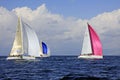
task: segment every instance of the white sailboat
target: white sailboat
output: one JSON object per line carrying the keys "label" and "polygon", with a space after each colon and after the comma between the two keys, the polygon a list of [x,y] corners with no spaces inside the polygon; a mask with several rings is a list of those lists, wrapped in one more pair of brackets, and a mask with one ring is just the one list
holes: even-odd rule
{"label": "white sailboat", "polygon": [[9,55],[7,58],[7,60],[20,59],[30,60],[31,59],[35,59],[35,56],[39,56],[38,55],[40,51],[39,41],[37,36],[35,32],[29,25],[25,23],[19,18],[18,17],[18,22],[15,38],[13,44],[13,46]]}
{"label": "white sailboat", "polygon": [[46,43],[42,41],[41,43],[40,41],[40,56],[38,57],[50,57],[50,50],[46,44]]}
{"label": "white sailboat", "polygon": [[77,57],[80,58],[93,59],[102,59],[103,58],[102,49],[102,45],[99,38],[97,34],[89,24],[88,25],[87,29],[86,27],[86,32],[85,32],[83,44],[81,54]]}

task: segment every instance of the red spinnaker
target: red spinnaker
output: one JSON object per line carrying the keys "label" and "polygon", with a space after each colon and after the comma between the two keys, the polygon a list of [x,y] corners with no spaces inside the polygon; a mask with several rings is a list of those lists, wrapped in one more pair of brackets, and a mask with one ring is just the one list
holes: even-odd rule
{"label": "red spinnaker", "polygon": [[102,45],[99,38],[97,34],[92,27],[88,24],[88,28],[90,33],[91,44],[93,55],[98,55],[102,56]]}

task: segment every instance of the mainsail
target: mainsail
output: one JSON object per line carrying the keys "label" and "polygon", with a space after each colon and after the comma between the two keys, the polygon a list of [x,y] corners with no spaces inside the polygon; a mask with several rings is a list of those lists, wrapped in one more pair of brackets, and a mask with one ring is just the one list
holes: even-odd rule
{"label": "mainsail", "polygon": [[22,30],[21,23],[20,19],[18,19],[18,23],[15,37],[12,49],[11,50],[10,56],[16,56],[24,54],[23,53],[23,48],[21,47],[23,47],[22,34]]}
{"label": "mainsail", "polygon": [[91,39],[90,41],[90,36],[88,27],[87,26],[85,33],[83,42],[83,46],[82,49],[81,54],[92,54],[91,41],[90,43]]}

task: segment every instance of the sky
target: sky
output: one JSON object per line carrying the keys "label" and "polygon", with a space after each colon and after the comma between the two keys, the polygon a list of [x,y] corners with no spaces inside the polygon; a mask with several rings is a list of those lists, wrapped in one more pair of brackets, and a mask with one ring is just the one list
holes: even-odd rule
{"label": "sky", "polygon": [[120,4],[120,0],[0,0],[0,51],[0,56],[5,55],[6,57],[10,53],[15,35],[17,22],[17,16],[21,16],[24,21],[25,22],[29,24],[36,32],[40,41],[43,41],[47,43],[50,49],[51,53],[51,55],[76,55],[76,56],[80,55],[85,29],[87,26],[87,22],[93,27],[98,34],[102,43],[103,49],[103,55],[120,55],[120,7],[119,2]]}

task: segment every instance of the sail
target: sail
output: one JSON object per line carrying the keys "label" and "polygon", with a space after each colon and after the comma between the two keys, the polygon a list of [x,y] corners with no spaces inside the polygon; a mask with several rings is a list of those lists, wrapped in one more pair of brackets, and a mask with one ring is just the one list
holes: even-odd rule
{"label": "sail", "polygon": [[42,42],[40,42],[40,52],[39,56],[43,56],[42,46]]}
{"label": "sail", "polygon": [[18,18],[18,22],[17,27],[15,38],[13,44],[13,46],[11,50],[10,56],[14,56],[21,55],[23,54],[23,50],[22,45],[23,44],[22,41],[22,33],[21,32],[22,30],[20,18]]}
{"label": "sail", "polygon": [[97,34],[89,24],[88,25],[89,31],[90,33],[91,43],[93,55],[100,55],[101,57],[102,53],[102,46],[99,38]]}
{"label": "sail", "polygon": [[[27,51],[28,55],[35,56],[36,57],[39,56],[40,49],[39,50],[40,46],[39,46],[39,41],[37,36],[35,32],[29,25],[23,22],[23,26],[27,36],[27,44],[26,44],[27,46],[25,46],[25,44],[24,44],[24,49],[27,49],[23,51]],[[27,48],[26,48],[27,47]]]}
{"label": "sail", "polygon": [[13,48],[12,46],[11,52],[8,58],[7,59],[7,60],[12,59],[27,59],[27,60],[31,59],[35,59],[35,57],[39,56],[40,52],[40,48],[38,38],[35,32],[29,25],[25,23],[19,18],[18,17],[18,22],[15,38],[13,44]]}
{"label": "sail", "polygon": [[49,57],[50,55],[50,50],[46,44],[45,42],[44,44],[43,40],[41,43],[40,41],[40,53],[38,57]]}
{"label": "sail", "polygon": [[47,54],[48,53],[48,49],[46,44],[43,42],[42,43],[42,48],[43,54]]}
{"label": "sail", "polygon": [[92,54],[92,50],[91,45],[89,32],[88,27],[87,27],[85,32],[84,37],[82,49],[81,54]]}
{"label": "sail", "polygon": [[24,54],[28,55],[28,48],[29,46],[27,33],[26,31],[26,27],[24,25],[22,20],[21,20],[23,27],[22,27],[23,39],[23,50]]}

